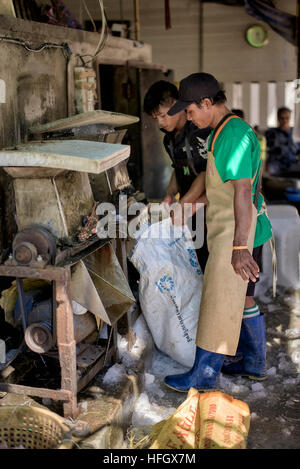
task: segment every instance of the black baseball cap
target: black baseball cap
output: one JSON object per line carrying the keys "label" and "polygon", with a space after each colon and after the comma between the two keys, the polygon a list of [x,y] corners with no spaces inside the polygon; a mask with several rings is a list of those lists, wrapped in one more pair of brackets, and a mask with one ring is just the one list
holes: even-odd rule
{"label": "black baseball cap", "polygon": [[221,89],[220,85],[213,75],[206,73],[194,73],[181,80],[179,88],[179,98],[177,102],[170,108],[167,114],[171,116],[176,114],[181,111],[194,102],[200,102],[203,98],[208,97],[214,98]]}

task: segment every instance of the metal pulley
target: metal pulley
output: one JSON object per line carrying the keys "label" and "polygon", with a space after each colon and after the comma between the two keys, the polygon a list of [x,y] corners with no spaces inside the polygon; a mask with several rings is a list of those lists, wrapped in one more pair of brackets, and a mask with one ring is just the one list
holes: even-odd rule
{"label": "metal pulley", "polygon": [[37,267],[42,267],[47,264],[54,264],[56,253],[56,242],[54,237],[47,229],[40,225],[31,225],[17,233],[13,241],[13,248],[12,261],[15,265],[19,265]]}
{"label": "metal pulley", "polygon": [[53,345],[53,340],[51,327],[52,326],[44,323],[33,323],[26,329],[25,334],[25,341],[28,347],[32,350],[37,353],[44,353],[50,350],[54,344]]}
{"label": "metal pulley", "polygon": [[[25,332],[25,341],[28,347],[35,352],[41,354],[49,351],[56,344],[53,338],[52,323],[47,319],[40,322],[36,320],[28,326]],[[73,319],[74,321],[74,339],[77,344],[97,330],[97,325],[95,317],[92,313],[88,312],[82,315],[74,315]],[[39,309],[43,310],[43,306],[37,305],[33,311],[32,310],[31,318],[37,318],[39,313]]]}

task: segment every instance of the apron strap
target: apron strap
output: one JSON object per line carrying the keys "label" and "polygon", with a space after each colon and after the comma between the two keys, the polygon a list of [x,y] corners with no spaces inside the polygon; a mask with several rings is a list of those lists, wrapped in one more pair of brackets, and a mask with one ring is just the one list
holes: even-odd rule
{"label": "apron strap", "polygon": [[232,113],[229,113],[223,117],[217,125],[215,129],[214,130],[213,136],[210,143],[210,151],[213,152],[213,150],[216,139],[221,131],[229,120],[233,118],[237,118],[239,119],[241,118]]}
{"label": "apron strap", "polygon": [[[236,118],[240,119],[241,118],[232,113],[229,113],[223,117],[214,130],[214,133],[210,143],[210,151],[213,152],[214,145],[217,138],[220,133],[228,121],[232,119],[232,118]],[[260,159],[258,167],[254,177],[251,182],[254,183],[258,170],[259,172],[260,170],[258,180],[256,186],[254,201],[255,208],[257,209],[258,205],[258,201],[262,176],[262,170],[261,159]]]}
{"label": "apron strap", "polygon": [[[261,159],[260,159],[258,167],[259,169],[259,174],[256,186],[254,201],[254,205],[257,210],[258,207],[258,201],[260,190],[261,183],[262,177],[262,172]],[[257,172],[256,173],[257,175]],[[255,177],[254,178],[255,180]]]}

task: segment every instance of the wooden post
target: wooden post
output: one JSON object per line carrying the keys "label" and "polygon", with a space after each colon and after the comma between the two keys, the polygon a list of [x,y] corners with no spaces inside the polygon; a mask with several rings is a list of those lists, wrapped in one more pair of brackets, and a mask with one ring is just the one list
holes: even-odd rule
{"label": "wooden post", "polygon": [[69,401],[64,403],[64,416],[69,417],[76,418],[78,412],[77,403],[77,384],[76,361],[76,343],[74,339],[74,332],[73,315],[71,295],[71,277],[70,268],[66,268],[67,272],[67,281],[56,281],[56,297],[58,304],[56,313],[57,319],[57,341],[61,371],[61,389],[66,390],[71,392],[72,397]]}

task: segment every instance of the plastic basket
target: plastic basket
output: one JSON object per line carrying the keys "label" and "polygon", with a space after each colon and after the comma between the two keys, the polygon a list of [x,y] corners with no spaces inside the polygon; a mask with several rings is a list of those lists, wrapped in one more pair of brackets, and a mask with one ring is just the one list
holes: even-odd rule
{"label": "plastic basket", "polygon": [[0,408],[0,443],[6,443],[9,449],[21,446],[26,449],[60,449],[62,441],[66,433],[70,430],[67,426],[63,424],[62,419],[54,413],[45,409],[32,406],[4,406]]}

